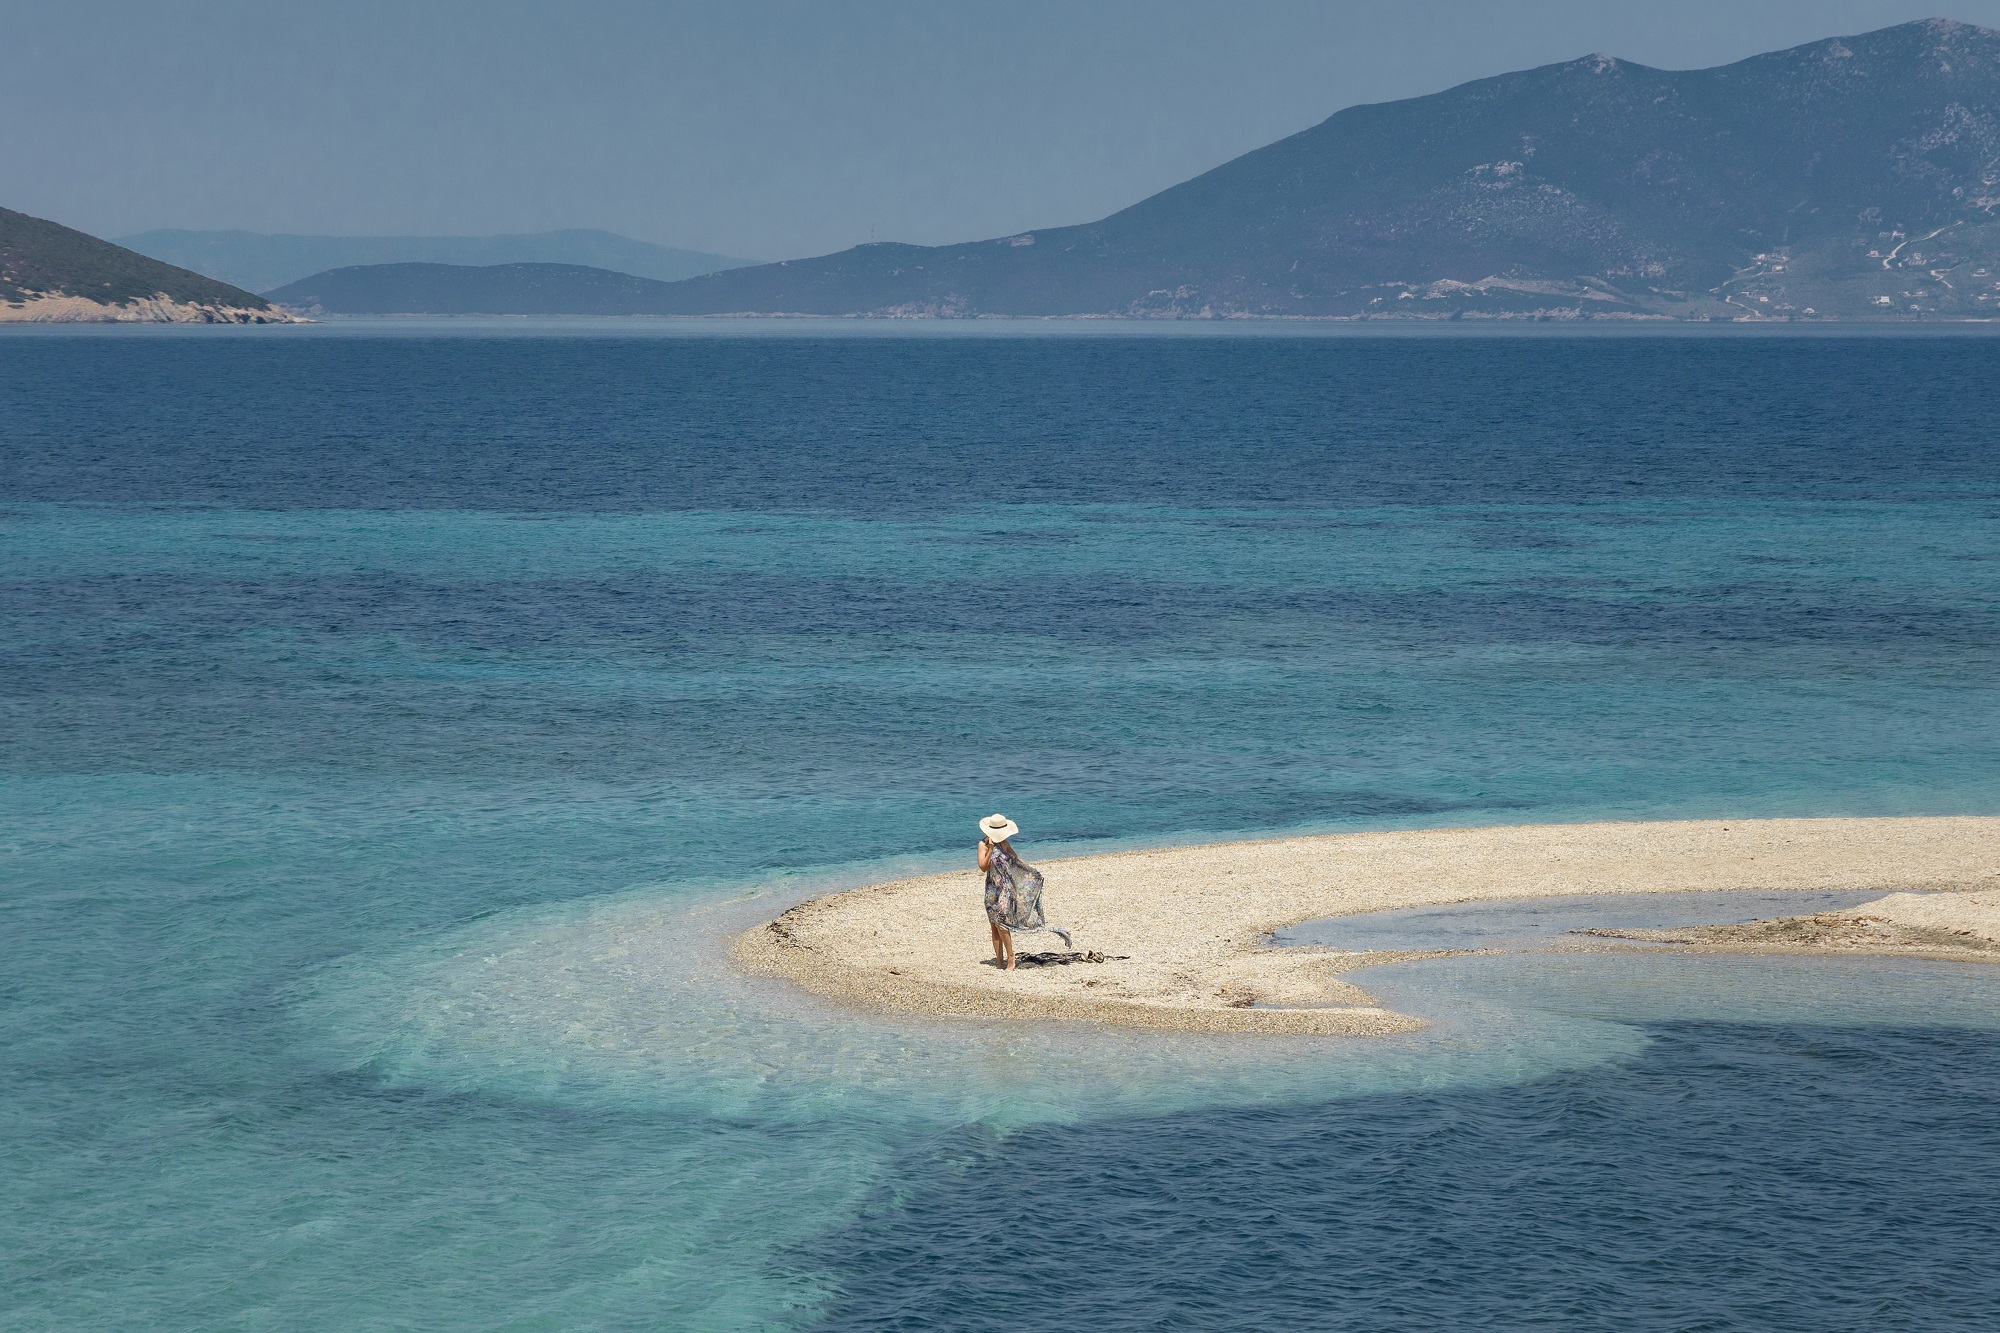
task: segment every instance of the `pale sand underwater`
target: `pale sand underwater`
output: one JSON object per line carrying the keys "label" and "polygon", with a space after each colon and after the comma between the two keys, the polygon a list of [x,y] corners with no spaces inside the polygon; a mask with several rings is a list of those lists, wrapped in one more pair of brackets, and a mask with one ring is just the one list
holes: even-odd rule
{"label": "pale sand underwater", "polygon": [[[1272,946],[1272,934],[1305,921],[1397,908],[1563,895],[1748,890],[1954,892],[1954,898],[1888,899],[1846,913],[1904,922],[1921,934],[1878,933],[1874,941],[1765,938],[1741,943],[1936,953],[1987,958],[2000,930],[2000,817],[1742,820],[1523,826],[1315,836],[1137,851],[1042,862],[1049,920],[1072,931],[1076,953],[1104,959],[1005,971],[993,966],[977,870],[968,869],[869,886],[809,901],[738,937],[732,956],[752,972],[785,977],[818,994],[868,1008],[933,1016],[1080,1019],[1144,1027],[1214,1032],[1376,1035],[1417,1029],[1420,1020],[1385,1009],[1341,973],[1422,955]],[[1022,936],[1022,953],[1040,947],[1037,936]]]}

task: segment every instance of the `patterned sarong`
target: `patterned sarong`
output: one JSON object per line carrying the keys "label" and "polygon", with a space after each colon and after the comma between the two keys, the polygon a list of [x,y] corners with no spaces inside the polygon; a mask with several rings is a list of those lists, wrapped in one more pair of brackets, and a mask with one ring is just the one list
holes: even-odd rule
{"label": "patterned sarong", "polygon": [[1066,949],[1074,947],[1068,930],[1046,924],[1042,902],[1043,877],[1039,871],[1009,854],[1003,846],[992,847],[985,879],[985,906],[990,922],[1016,933],[1036,933],[1045,931],[1061,938]]}

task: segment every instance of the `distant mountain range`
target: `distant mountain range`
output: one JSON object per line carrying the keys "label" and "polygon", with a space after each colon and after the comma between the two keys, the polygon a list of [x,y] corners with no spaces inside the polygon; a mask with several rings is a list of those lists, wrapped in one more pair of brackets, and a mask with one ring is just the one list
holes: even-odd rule
{"label": "distant mountain range", "polygon": [[116,238],[117,243],[141,253],[253,291],[264,292],[327,270],[362,265],[419,263],[482,266],[535,263],[588,266],[669,282],[759,262],[661,246],[598,230],[566,230],[529,234],[482,236],[386,236],[356,237],[268,234],[240,231],[194,231],[165,229]]}
{"label": "distant mountain range", "polygon": [[[675,281],[679,253],[592,231],[486,238],[261,237],[246,233],[151,233],[131,240],[217,273],[224,253],[266,264],[249,282],[338,253],[345,262],[272,288],[271,296],[292,309],[341,313],[1460,318],[1997,318],[2000,302],[2000,32],[1936,18],[1770,53],[1716,69],[1666,72],[1600,55],[1469,83],[1431,96],[1343,110],[1316,127],[1241,157],[1100,221],[951,246],[869,244],[824,257],[736,267]],[[687,263],[734,264],[716,255]]]}
{"label": "distant mountain range", "polygon": [[2000,303],[2000,33],[1947,20],[1929,20],[1771,53],[1712,70],[1666,72],[1600,55],[1470,83],[1427,97],[1345,109],[1313,128],[1246,155],[1098,222],[945,247],[877,243],[818,258],[730,270],[676,284],[666,309],[680,314],[771,313],[907,315],[1372,316],[1987,317]]}
{"label": "distant mountain range", "polygon": [[253,293],[168,264],[48,220],[0,207],[0,322],[290,323],[293,318]]}
{"label": "distant mountain range", "polygon": [[402,263],[338,268],[271,290],[269,299],[306,314],[380,314],[649,315],[673,313],[676,285],[595,267],[547,263],[523,263],[476,267],[426,263]]}

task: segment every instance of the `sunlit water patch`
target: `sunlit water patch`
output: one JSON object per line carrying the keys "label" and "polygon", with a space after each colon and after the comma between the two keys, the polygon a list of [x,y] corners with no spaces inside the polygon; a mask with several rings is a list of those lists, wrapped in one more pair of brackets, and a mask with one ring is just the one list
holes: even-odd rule
{"label": "sunlit water patch", "polygon": [[[396,1082],[558,1101],[680,1108],[705,1114],[884,1126],[981,1122],[994,1128],[1227,1104],[1304,1101],[1431,1086],[1503,1082],[1632,1053],[1633,1039],[1613,1025],[1554,1025],[1531,1008],[1489,1012],[1475,1030],[1372,1040],[1212,1037],[1083,1024],[932,1020],[871,1013],[823,1001],[785,982],[741,975],[724,957],[730,936],[780,911],[790,898],[763,891],[686,904],[643,892],[606,902],[506,914],[419,948],[344,962],[314,979],[301,996],[301,1014],[317,1025],[342,1066]],[[968,911],[976,911],[976,885],[968,875]]]}
{"label": "sunlit water patch", "polygon": [[[1757,1061],[1759,1043],[1797,1044],[1786,1032],[1822,1030],[1854,1060],[1915,1060],[1948,1047],[1956,1060],[2000,1034],[2000,967],[1885,958],[1811,958],[1549,948],[1574,923],[1669,924],[1843,906],[1867,895],[1722,893],[1495,903],[1347,918],[1316,928],[1345,944],[1506,950],[1378,967],[1355,976],[1389,1005],[1431,1020],[1424,1032],[1381,1040],[1207,1037],[1072,1024],[907,1020],[828,1005],[786,984],[738,975],[722,956],[729,937],[800,895],[796,884],[675,902],[643,890],[612,901],[506,913],[418,948],[345,961],[302,986],[296,1012],[327,1061],[384,1086],[703,1128],[647,1163],[671,1203],[656,1241],[703,1256],[675,1298],[718,1309],[749,1298],[842,1327],[915,1328],[949,1310],[954,1327],[1018,1326],[1018,1313],[966,1307],[959,1293],[985,1290],[993,1301],[1127,1302],[1099,1312],[1115,1328],[1166,1317],[1161,1291],[1198,1327],[1224,1308],[1187,1291],[1190,1267],[1218,1292],[1238,1290],[1232,1318],[1296,1319],[1307,1297],[1276,1280],[1240,1290],[1258,1231],[1184,1201],[1257,1192],[1254,1213],[1284,1233],[1290,1209],[1347,1211],[1296,1164],[1193,1152],[1226,1125],[1280,1155],[1308,1140],[1337,1179],[1367,1181],[1374,1220],[1286,1241],[1398,1282],[1402,1304],[1341,1306],[1358,1288],[1325,1272],[1306,1278],[1327,1327],[1414,1327],[1455,1305],[1397,1264],[1398,1244],[1361,1233],[1411,1226],[1427,1203],[1368,1162],[1383,1153],[1418,1152],[1424,1174],[1499,1171],[1532,1178],[1533,1160],[1441,1162],[1412,1121],[1450,1139],[1517,1138],[1540,1115],[1557,1121],[1525,1142],[1555,1165],[1574,1146],[1592,1173],[1612,1169],[1587,1136],[1573,1140],[1579,1095],[1643,1123],[1667,1113],[1655,1099],[1694,1098],[1696,1126],[1719,1118],[1754,1136],[1771,1111],[1734,1105],[1750,1086],[1673,1084],[1690,1060]],[[1117,1231],[1124,1207],[1102,1193],[1125,1177],[1191,1211],[1165,1226],[1165,1249],[1114,1274],[1090,1246],[1053,1266],[1043,1287],[1022,1286],[977,1257],[1010,1215],[1041,1239],[1096,1222]],[[1706,1190],[1657,1201],[1650,1243],[1713,1225]],[[1990,1166],[2000,1138],[1983,1118],[1930,1154]],[[1896,1135],[1950,1076],[1934,1069],[1911,1105],[1876,1105],[1877,1136]],[[1769,1097],[1809,1102],[1822,1071],[1788,1056]],[[1185,1227],[1213,1227],[1218,1250],[1204,1257],[1170,1239]],[[1793,1246],[1786,1218],[1753,1211],[1743,1226]],[[1633,1261],[1636,1230],[1593,1260],[1610,1273]],[[1472,1210],[1508,1207],[1483,1179],[1459,1197]],[[1516,1223],[1564,1236],[1571,1222],[1537,1215]],[[1474,1248],[1455,1262],[1475,1269],[1498,1260]],[[1566,1206],[1608,1207],[1604,1193]],[[1060,1223],[1034,1201],[1059,1200]]]}
{"label": "sunlit water patch", "polygon": [[[728,935],[779,909],[787,899],[769,891],[686,902],[644,891],[613,901],[507,912],[419,947],[352,958],[319,971],[291,993],[303,1056],[387,1094],[505,1108],[531,1123],[642,1126],[629,1172],[648,1181],[656,1206],[643,1226],[608,1218],[607,1246],[659,1267],[642,1295],[713,1327],[829,1308],[842,1289],[839,1274],[789,1258],[856,1215],[878,1191],[895,1188],[906,1154],[923,1145],[949,1155],[968,1132],[1005,1138],[1033,1127],[1226,1108],[1289,1106],[1442,1087],[1504,1086],[1557,1070],[1629,1057],[1643,1044],[1632,1030],[1614,1023],[1553,1022],[1528,1008],[1490,1014],[1479,1030],[1370,1042],[1204,1038],[1076,1025],[898,1020],[831,1007],[785,984],[739,976],[722,957]],[[627,1292],[594,1289],[592,1305],[616,1311]]]}
{"label": "sunlit water patch", "polygon": [[[1585,896],[1392,911],[1305,925],[1280,937],[1287,944],[1323,937],[1350,948],[1483,950],[1480,954],[1380,966],[1352,975],[1389,1004],[1433,1023],[1426,1033],[1372,1040],[1214,1037],[1071,1023],[940,1021],[872,1013],[818,999],[783,981],[744,976],[727,962],[728,941],[802,895],[795,886],[678,898],[645,891],[575,905],[506,912],[412,950],[359,957],[329,968],[301,987],[300,1012],[339,1051],[338,1064],[394,1082],[580,1103],[604,1102],[811,1123],[835,1118],[886,1125],[981,1122],[996,1128],[1263,1101],[1293,1102],[1518,1080],[1633,1054],[1632,1024],[1693,1020],[1984,1027],[2000,1021],[2000,968],[1901,959],[1710,955],[1621,946],[1562,947],[1577,925],[1668,925],[1851,906],[1870,894],[1744,892]],[[852,871],[827,885],[864,879]]]}

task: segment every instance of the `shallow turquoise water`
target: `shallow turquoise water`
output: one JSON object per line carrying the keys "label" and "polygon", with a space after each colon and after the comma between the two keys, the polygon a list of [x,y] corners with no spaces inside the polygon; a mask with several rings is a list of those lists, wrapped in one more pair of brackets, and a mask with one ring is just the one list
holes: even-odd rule
{"label": "shallow turquoise water", "polygon": [[[1063,1188],[1005,1145],[1043,1143],[1159,1202],[1202,1187],[1200,1159],[1143,1169],[1187,1125],[1428,1123],[1531,1094],[1558,1108],[1627,1080],[1699,1100],[1703,1051],[1832,1026],[1849,1060],[1945,1070],[1912,1029],[1989,1040],[2000,998],[1984,970],[1883,963],[1864,973],[1745,960],[1651,960],[1636,974],[1582,958],[1451,962],[1372,973],[1378,994],[1439,1023],[1399,1041],[1234,1043],[1150,1034],[865,1021],[726,971],[716,941],[810,892],[967,859],[973,817],[1003,807],[1042,854],[1271,832],[1618,817],[1985,813],[2000,809],[2000,485],[1985,342],[1324,342],[359,338],[0,340],[1,857],[1,1327],[740,1327],[972,1319],[929,1282],[978,1267],[977,1251],[931,1253],[925,1275],[883,1257],[858,1218],[934,1218],[955,1163],[1002,1161],[1010,1189]],[[1165,1289],[1134,1253],[1187,1269],[1164,1206],[1120,1261],[1135,1289]],[[1432,1169],[1490,1178],[1496,1140],[1444,1136]],[[1187,1319],[1296,1320],[1298,1285]],[[1415,1225],[1416,1195],[1371,1195],[1377,1228]],[[1962,1115],[1961,1166],[1989,1167],[1990,1125]],[[1256,1250],[1259,1226],[1214,1219],[1220,1255]],[[1646,1223],[1693,1236],[1716,1224],[1693,1207]],[[1872,1111],[1885,1127],[1934,1114],[1913,1101]],[[1272,1211],[1312,1180],[1261,1182]],[[1787,1094],[1838,1111],[1796,1070]]]}

